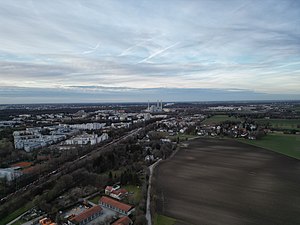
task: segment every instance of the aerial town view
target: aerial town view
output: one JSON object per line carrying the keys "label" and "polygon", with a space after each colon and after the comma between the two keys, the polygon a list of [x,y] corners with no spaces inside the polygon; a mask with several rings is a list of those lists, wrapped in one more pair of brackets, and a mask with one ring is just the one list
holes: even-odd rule
{"label": "aerial town view", "polygon": [[129,0],[51,0],[0,1],[0,225],[300,225],[300,9],[300,0]]}

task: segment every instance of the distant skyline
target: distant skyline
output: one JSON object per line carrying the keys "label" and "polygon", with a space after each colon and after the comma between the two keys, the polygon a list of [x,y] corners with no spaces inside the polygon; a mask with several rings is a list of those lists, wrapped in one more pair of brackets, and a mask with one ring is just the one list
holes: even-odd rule
{"label": "distant skyline", "polygon": [[104,1],[80,0],[49,1],[37,0],[11,0],[0,2],[0,104],[17,103],[50,103],[115,102],[154,101],[159,98],[165,101],[211,101],[234,100],[300,100],[300,1],[294,0],[164,0],[131,0],[127,1],[117,0]]}

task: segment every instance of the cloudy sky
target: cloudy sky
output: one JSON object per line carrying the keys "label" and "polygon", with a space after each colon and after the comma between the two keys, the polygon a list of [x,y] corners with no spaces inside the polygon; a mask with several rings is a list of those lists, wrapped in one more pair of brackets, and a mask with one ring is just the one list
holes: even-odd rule
{"label": "cloudy sky", "polygon": [[300,0],[185,0],[107,0],[10,0],[0,2],[0,103],[84,102],[119,102],[142,101],[161,99],[165,101],[256,100],[281,99],[300,99]]}

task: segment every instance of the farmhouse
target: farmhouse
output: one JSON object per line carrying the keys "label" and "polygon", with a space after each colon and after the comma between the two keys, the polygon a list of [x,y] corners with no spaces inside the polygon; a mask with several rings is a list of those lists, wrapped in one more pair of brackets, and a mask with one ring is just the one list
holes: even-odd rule
{"label": "farmhouse", "polygon": [[113,223],[111,224],[114,225],[132,225],[133,223],[133,222],[129,217],[125,216],[123,217],[122,217]]}
{"label": "farmhouse", "polygon": [[98,205],[96,206],[94,206],[75,216],[70,219],[70,221],[72,224],[79,225],[83,225],[91,221],[96,218],[102,214],[102,210],[104,210]]}
{"label": "farmhouse", "polygon": [[105,190],[105,194],[108,195],[113,191],[120,189],[120,186],[119,185],[115,185],[113,186],[106,186]]}
{"label": "farmhouse", "polygon": [[110,196],[116,199],[120,200],[124,198],[128,193],[129,192],[125,189],[120,189],[120,186],[119,185],[116,185],[112,186],[107,186],[105,189],[105,194]]}
{"label": "farmhouse", "polygon": [[129,216],[132,212],[134,212],[135,208],[132,206],[118,201],[108,197],[104,196],[99,200],[99,204],[104,207],[111,209],[123,215]]}

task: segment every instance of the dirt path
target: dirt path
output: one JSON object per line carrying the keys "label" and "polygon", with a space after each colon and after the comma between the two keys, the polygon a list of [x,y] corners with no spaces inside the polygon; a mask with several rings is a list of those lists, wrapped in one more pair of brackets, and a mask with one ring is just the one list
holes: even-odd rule
{"label": "dirt path", "polygon": [[146,218],[148,222],[148,225],[152,225],[151,212],[150,208],[151,209],[150,205],[151,201],[151,190],[152,180],[153,170],[158,164],[161,160],[160,158],[159,160],[150,166],[149,167],[149,173],[150,173],[149,177],[149,181],[147,193],[147,197],[146,210]]}

